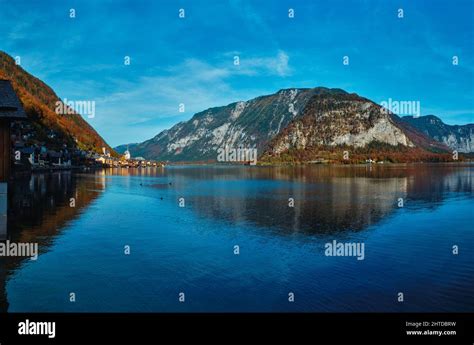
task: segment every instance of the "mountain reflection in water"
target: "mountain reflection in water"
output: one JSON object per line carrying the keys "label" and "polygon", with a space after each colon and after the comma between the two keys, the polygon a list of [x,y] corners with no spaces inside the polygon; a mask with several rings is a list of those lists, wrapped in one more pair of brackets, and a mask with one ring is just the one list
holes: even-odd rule
{"label": "mountain reflection in water", "polygon": [[[9,188],[8,239],[13,242],[38,242],[41,254],[36,262],[25,258],[0,258],[0,301],[2,310],[18,311],[374,311],[474,310],[473,283],[474,259],[466,254],[455,257],[451,252],[452,244],[460,245],[462,253],[472,252],[474,245],[472,230],[473,210],[473,164],[418,165],[257,167],[231,166],[191,166],[141,169],[110,169],[87,174],[62,173],[39,174],[17,179]],[[332,240],[366,242],[366,259],[358,263],[350,258],[329,258],[324,256],[323,244]],[[178,287],[187,287],[193,294],[193,301],[185,306],[176,304],[175,297]],[[411,298],[404,307],[394,302],[396,292],[403,289]],[[73,305],[68,302],[68,290],[80,290],[80,300]],[[288,304],[284,294],[295,289],[300,303]],[[124,262],[123,247],[131,243],[132,255]],[[242,248],[237,263],[231,249],[236,243]],[[180,198],[184,198],[185,207],[179,208]],[[444,302],[430,303],[444,296]],[[410,266],[416,258],[420,259],[415,267]],[[432,224],[427,219],[439,219]],[[414,282],[414,273],[420,285]]]}

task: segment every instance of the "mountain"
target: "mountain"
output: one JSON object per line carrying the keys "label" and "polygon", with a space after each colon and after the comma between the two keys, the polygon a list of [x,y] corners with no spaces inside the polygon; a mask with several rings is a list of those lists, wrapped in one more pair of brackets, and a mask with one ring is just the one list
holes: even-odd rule
{"label": "mountain", "polygon": [[[136,146],[140,144],[138,143],[132,143],[128,144],[125,144],[114,147],[114,149],[117,153],[124,154],[127,149],[130,151],[134,151]],[[137,154],[136,156],[138,156]]]}
{"label": "mountain", "polygon": [[313,97],[307,104],[300,117],[291,122],[285,129],[271,140],[263,155],[263,160],[305,161],[320,159],[339,161],[343,160],[343,152],[347,151],[351,160],[355,158],[353,162],[362,161],[369,158],[373,159],[399,162],[421,160],[435,160],[438,153],[446,153],[450,151],[448,147],[435,141],[415,128],[402,121],[399,117],[371,101],[356,94],[335,95],[331,94],[321,94]]}
{"label": "mountain", "polygon": [[305,149],[309,147],[331,147],[343,145],[358,147],[364,147],[372,142],[383,142],[394,146],[401,145],[411,147],[415,146],[406,134],[398,127],[389,114],[385,114],[381,111],[381,107],[370,101],[354,94],[336,95],[323,95],[314,96],[304,109],[303,114],[280,133],[271,143],[271,151],[275,154],[280,154],[291,149]]}
{"label": "mountain", "polygon": [[356,94],[350,94],[340,89],[332,89],[318,87],[311,89],[289,89],[281,90],[274,94],[263,96],[244,102],[237,102],[221,107],[212,108],[196,114],[188,121],[178,123],[170,129],[160,133],[155,137],[142,143],[128,146],[132,156],[142,156],[149,159],[176,161],[216,161],[219,148],[256,148],[261,160],[268,161],[308,161],[319,159],[341,160],[344,149],[351,151],[356,162],[372,157],[375,152],[380,160],[398,161],[421,160],[435,160],[451,150],[445,144],[434,140],[396,115],[385,110],[379,105]]}
{"label": "mountain", "polygon": [[474,152],[474,124],[460,125],[450,125],[446,124],[439,118],[433,115],[429,115],[418,117],[408,116],[404,116],[402,120],[426,135],[458,152],[466,153],[470,153]]}
{"label": "mountain", "polygon": [[38,144],[43,143],[50,149],[61,149],[65,145],[69,148],[76,148],[86,150],[91,150],[97,152],[102,152],[102,146],[113,153],[113,151],[99,134],[78,114],[74,112],[66,115],[57,114],[55,111],[57,102],[61,101],[52,89],[47,85],[27,72],[15,63],[14,59],[7,54],[0,51],[0,79],[6,79],[11,81],[13,86],[23,105],[26,113],[30,121],[25,122],[25,126],[28,126],[29,142]]}
{"label": "mountain", "polygon": [[281,90],[274,94],[258,97],[251,100],[232,103],[226,106],[211,108],[196,114],[188,121],[178,123],[170,129],[162,132],[153,138],[142,143],[129,147],[132,156],[141,156],[151,159],[177,161],[216,160],[217,149],[221,147],[235,147],[256,148],[260,153],[271,139],[289,124],[292,120],[298,116],[312,97],[319,94],[334,94],[345,95],[345,91],[338,89],[319,88],[310,89],[289,89]]}

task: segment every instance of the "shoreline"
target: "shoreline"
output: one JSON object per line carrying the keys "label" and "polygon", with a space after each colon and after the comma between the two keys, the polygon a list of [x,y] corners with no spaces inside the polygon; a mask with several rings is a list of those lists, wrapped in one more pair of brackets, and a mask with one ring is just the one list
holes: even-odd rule
{"label": "shoreline", "polygon": [[373,163],[312,163],[305,162],[297,163],[277,163],[259,164],[253,165],[211,162],[203,163],[186,162],[185,164],[181,163],[169,163],[168,165],[157,167],[152,166],[146,167],[102,167],[98,166],[92,167],[82,166],[60,167],[47,167],[37,168],[29,170],[13,171],[12,180],[18,177],[23,177],[27,175],[42,173],[72,172],[79,173],[85,173],[103,170],[117,170],[121,169],[130,170],[143,171],[154,169],[163,169],[167,167],[173,168],[186,167],[230,167],[267,168],[294,167],[368,167],[372,168],[375,167],[379,168],[388,167],[413,166],[425,166],[429,165],[436,166],[474,166],[474,161],[470,160],[462,160],[464,161],[442,162],[418,162],[396,163],[385,163],[381,164]]}

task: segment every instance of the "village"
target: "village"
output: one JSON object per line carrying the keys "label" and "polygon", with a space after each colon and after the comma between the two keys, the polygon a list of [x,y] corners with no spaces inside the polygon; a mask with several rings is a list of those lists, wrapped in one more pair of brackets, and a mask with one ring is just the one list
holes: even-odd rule
{"label": "village", "polygon": [[47,134],[48,142],[44,141],[31,140],[35,130],[28,122],[17,122],[12,125],[11,130],[11,141],[12,147],[11,152],[13,167],[13,171],[17,172],[32,171],[40,171],[101,168],[136,168],[159,167],[165,166],[162,162],[147,160],[142,157],[132,157],[128,150],[122,155],[110,152],[106,147],[102,147],[102,152],[97,152],[91,149],[72,148],[65,144],[57,144],[62,141],[56,139],[57,134],[52,130]]}
{"label": "village", "polygon": [[132,158],[128,150],[122,156],[118,157],[113,156],[104,146],[102,154],[90,150],[72,149],[64,148],[60,150],[54,150],[42,145],[27,146],[21,141],[15,141],[13,145],[13,170],[17,172],[30,171],[64,170],[86,168],[134,168],[163,167],[164,163],[145,159],[142,157],[136,157]]}

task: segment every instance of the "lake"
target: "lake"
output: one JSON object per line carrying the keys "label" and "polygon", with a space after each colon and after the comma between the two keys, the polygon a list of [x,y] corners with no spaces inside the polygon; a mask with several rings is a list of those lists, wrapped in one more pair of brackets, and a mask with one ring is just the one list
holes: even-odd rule
{"label": "lake", "polygon": [[[288,167],[217,166],[182,166],[140,169],[112,169],[86,173],[59,172],[18,178],[10,187],[8,225],[8,238],[13,242],[38,243],[40,252],[37,261],[19,257],[0,258],[0,306],[4,312],[130,312],[233,311],[318,312],[390,311],[397,312],[474,311],[474,164],[440,164],[334,166],[320,165]],[[363,243],[364,256],[326,256],[327,243]]]}

